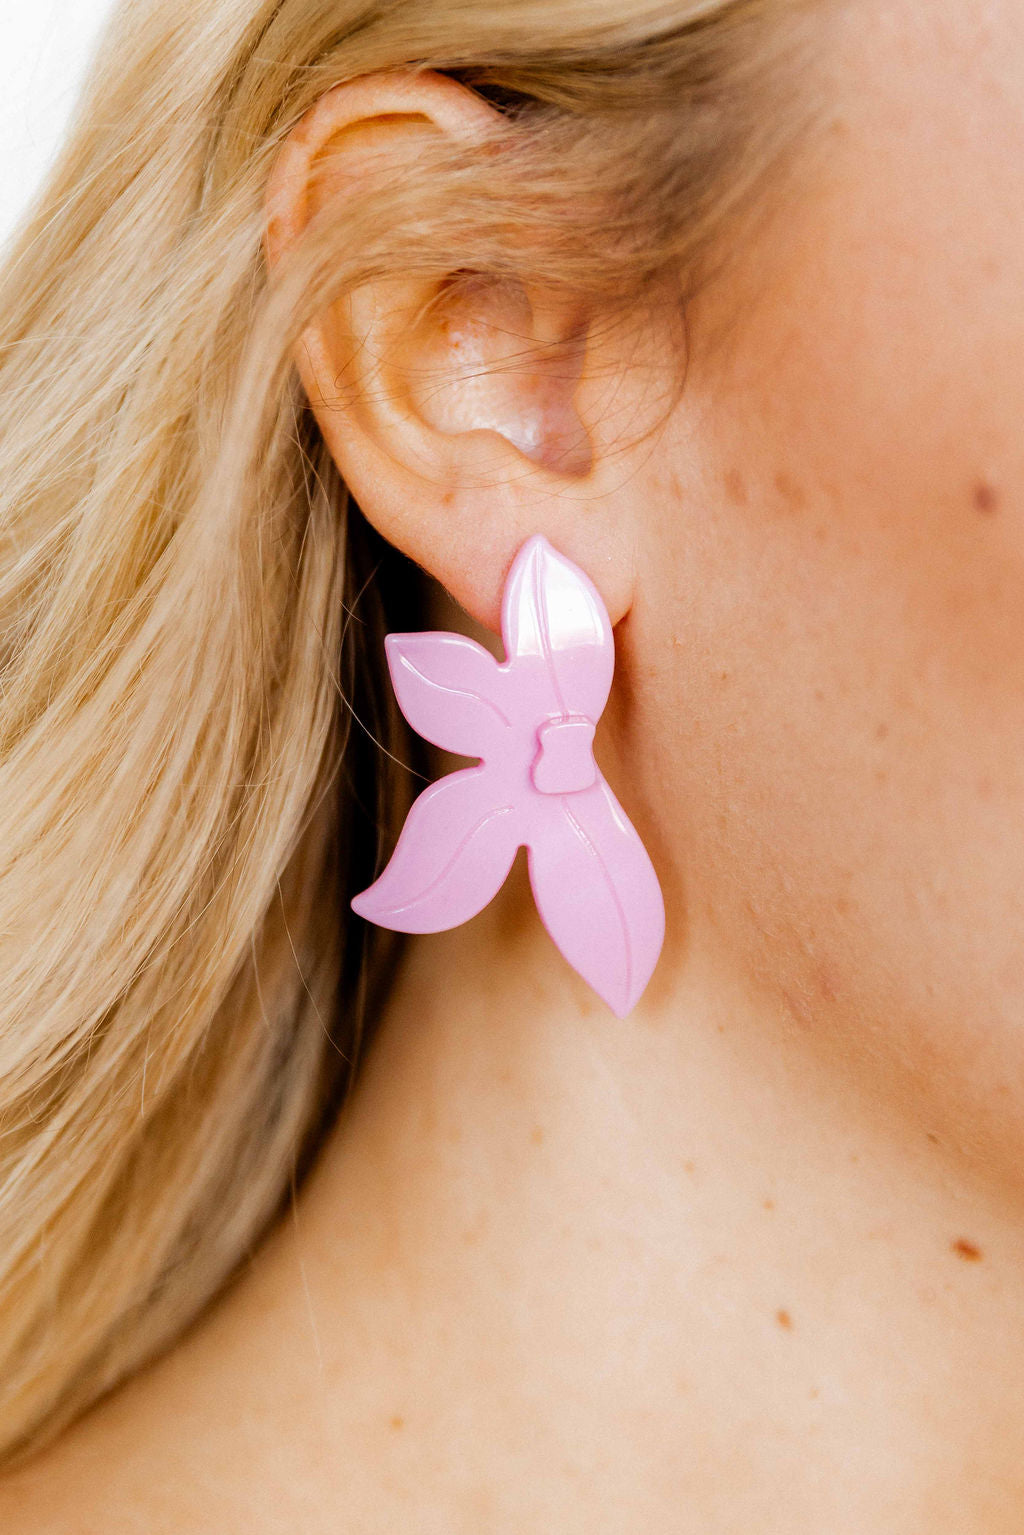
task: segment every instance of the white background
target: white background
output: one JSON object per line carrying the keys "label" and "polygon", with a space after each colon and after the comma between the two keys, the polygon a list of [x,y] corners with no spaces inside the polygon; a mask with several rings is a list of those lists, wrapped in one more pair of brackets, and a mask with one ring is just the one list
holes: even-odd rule
{"label": "white background", "polygon": [[0,246],[6,241],[57,150],[99,34],[114,5],[114,0],[0,0]]}

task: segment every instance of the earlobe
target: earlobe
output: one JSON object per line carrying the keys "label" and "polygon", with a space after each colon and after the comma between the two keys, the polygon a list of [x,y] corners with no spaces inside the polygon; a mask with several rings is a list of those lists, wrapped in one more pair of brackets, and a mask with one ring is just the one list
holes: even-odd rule
{"label": "earlobe", "polygon": [[[454,249],[447,274],[395,274],[345,291],[304,332],[296,350],[296,364],[324,439],[360,508],[383,536],[432,573],[477,621],[496,631],[502,583],[513,552],[538,531],[591,569],[616,622],[631,604],[628,564],[617,544],[623,532],[610,515],[604,529],[574,491],[593,474],[592,446],[575,401],[587,356],[588,324],[581,307],[535,290],[525,277],[470,275]],[[501,115],[471,90],[439,74],[374,75],[333,88],[310,110],[280,151],[266,192],[266,251],[272,274],[298,244],[318,213],[351,195],[367,198],[382,170],[391,185],[406,166],[414,189],[425,136],[463,146],[492,139]]]}

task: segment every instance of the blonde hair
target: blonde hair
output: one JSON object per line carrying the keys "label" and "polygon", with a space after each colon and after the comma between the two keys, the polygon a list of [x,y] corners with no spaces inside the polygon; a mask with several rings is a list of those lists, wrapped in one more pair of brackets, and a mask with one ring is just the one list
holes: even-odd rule
{"label": "blonde hair", "polygon": [[[378,275],[414,267],[444,282],[451,270],[536,275],[605,305],[626,303],[662,272],[696,273],[715,233],[781,151],[782,97],[767,102],[780,0],[208,0],[199,10],[167,0],[125,0],[105,40],[66,150],[0,275],[0,1334],[0,1457],[23,1456],[173,1341],[229,1280],[293,1192],[342,1101],[398,950],[395,940],[348,917],[348,896],[369,882],[416,789],[417,751],[383,686],[382,632],[421,626],[422,574],[384,543],[350,503],[300,394],[289,358],[302,325],[334,295]],[[326,88],[368,72],[397,68],[440,68],[486,94],[500,111],[490,152],[438,151],[417,185],[386,185],[321,222],[280,283],[268,284],[262,257],[263,195],[281,141]]]}

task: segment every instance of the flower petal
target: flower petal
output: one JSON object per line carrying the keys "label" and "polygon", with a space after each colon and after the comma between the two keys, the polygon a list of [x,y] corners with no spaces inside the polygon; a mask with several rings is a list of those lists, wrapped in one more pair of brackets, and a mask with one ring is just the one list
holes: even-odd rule
{"label": "flower petal", "polygon": [[414,800],[389,864],[375,882],[351,901],[352,909],[367,920],[392,930],[410,933],[442,932],[475,916],[495,896],[506,879],[519,845],[519,819],[512,804],[503,802],[485,766],[450,773],[426,789]]}
{"label": "flower petal", "polygon": [[556,798],[548,798],[531,807],[531,826],[528,841],[530,882],[542,921],[563,955],[620,1018],[629,1013],[645,989],[659,957],[664,937],[665,911],[657,875],[642,842],[602,775],[592,788]]}
{"label": "flower petal", "polygon": [[448,751],[480,758],[499,748],[510,727],[504,703],[509,679],[492,655],[469,637],[444,631],[387,634],[385,646],[395,692],[403,714],[419,735]]}
{"label": "flower petal", "polygon": [[549,699],[548,712],[552,715],[582,715],[596,724],[606,705],[614,669],[614,642],[610,620],[602,598],[584,572],[553,548],[544,535],[535,535],[524,543],[511,567],[504,592],[502,612],[503,636],[511,674],[539,666],[547,673]]}

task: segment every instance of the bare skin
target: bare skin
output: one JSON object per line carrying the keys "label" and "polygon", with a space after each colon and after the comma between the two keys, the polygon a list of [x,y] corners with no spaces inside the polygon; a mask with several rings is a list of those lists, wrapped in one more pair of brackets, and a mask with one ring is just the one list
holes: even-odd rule
{"label": "bare skin", "polygon": [[[585,357],[572,404],[595,455],[585,479],[519,455],[516,422],[538,399],[524,378],[480,404],[450,357],[449,391],[397,413],[332,404],[321,386],[352,346],[344,327],[397,326],[385,303],[328,317],[300,359],[325,432],[369,517],[424,562],[478,621],[493,627],[502,574],[520,538],[540,529],[595,577],[617,621],[619,673],[597,752],[656,856],[671,919],[664,961],[635,1015],[617,1023],[560,960],[534,915],[521,864],[495,904],[462,930],[411,942],[360,1086],[294,1208],[220,1305],[172,1352],[0,1487],[0,1527],[20,1535],[294,1531],[703,1535],[1020,1535],[1024,1514],[1024,685],[1024,194],[1024,15],[1013,0],[863,0],[822,13],[821,66],[834,105],[779,214],[694,306],[686,393],[654,444],[612,448],[604,358]],[[305,142],[388,113],[351,145],[383,152],[403,110],[470,133],[479,109],[426,78],[414,103],[383,81],[337,97]],[[283,241],[307,215],[301,153],[275,195]],[[394,369],[445,368],[445,337],[410,335]]]}

